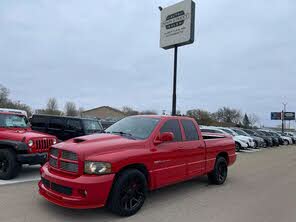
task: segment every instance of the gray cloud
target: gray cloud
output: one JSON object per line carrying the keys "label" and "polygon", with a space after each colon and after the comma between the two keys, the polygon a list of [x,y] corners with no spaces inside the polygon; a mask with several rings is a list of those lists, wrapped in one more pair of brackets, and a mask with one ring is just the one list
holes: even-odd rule
{"label": "gray cloud", "polygon": [[[32,1],[1,1],[0,6],[0,69],[1,83],[11,89],[13,99],[27,103],[36,108],[41,108],[49,96],[57,97],[61,105],[68,100],[72,100],[86,108],[104,105],[119,107],[127,105],[140,109],[170,110],[171,104],[172,70],[172,51],[165,51],[159,48],[159,13],[157,6],[164,6],[177,2],[168,0],[140,1],[134,0],[112,1]],[[197,5],[196,43],[179,49],[178,109],[183,110],[199,107],[213,111],[224,105],[239,108],[244,112],[255,113],[259,115],[263,124],[271,125],[278,123],[269,121],[269,112],[280,110],[282,101],[288,101],[289,110],[296,111],[296,106],[293,102],[295,98],[296,66],[294,60],[296,56],[295,47],[296,30],[295,21],[296,2],[291,0],[254,1],[213,0],[211,1],[199,1]]]}

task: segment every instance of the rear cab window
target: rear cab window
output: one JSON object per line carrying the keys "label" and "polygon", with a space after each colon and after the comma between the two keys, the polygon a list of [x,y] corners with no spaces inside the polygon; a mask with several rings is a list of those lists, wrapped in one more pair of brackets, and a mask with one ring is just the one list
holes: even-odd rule
{"label": "rear cab window", "polygon": [[195,125],[192,120],[190,120],[182,119],[181,122],[185,133],[186,141],[192,141],[199,140],[198,132]]}

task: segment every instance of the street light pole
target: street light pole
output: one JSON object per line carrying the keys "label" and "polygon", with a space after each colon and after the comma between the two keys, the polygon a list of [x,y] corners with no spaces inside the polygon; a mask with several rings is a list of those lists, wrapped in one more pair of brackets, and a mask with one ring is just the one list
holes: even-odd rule
{"label": "street light pole", "polygon": [[282,133],[284,133],[285,127],[285,117],[286,107],[288,103],[282,103],[284,107],[284,108],[282,112]]}

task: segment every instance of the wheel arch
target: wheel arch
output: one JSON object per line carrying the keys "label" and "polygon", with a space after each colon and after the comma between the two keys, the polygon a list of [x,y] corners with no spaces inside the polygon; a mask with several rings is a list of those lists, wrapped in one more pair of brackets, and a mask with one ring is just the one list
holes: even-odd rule
{"label": "wheel arch", "polygon": [[142,163],[132,163],[134,164],[130,164],[123,167],[119,169],[115,176],[115,181],[119,175],[123,172],[129,169],[135,169],[140,171],[145,177],[147,181],[149,188],[150,186],[151,181],[150,174],[146,165]]}
{"label": "wheel arch", "polygon": [[226,163],[229,164],[229,156],[227,152],[221,152],[217,155],[216,159],[217,159],[220,157],[226,158],[224,159],[228,162]]}

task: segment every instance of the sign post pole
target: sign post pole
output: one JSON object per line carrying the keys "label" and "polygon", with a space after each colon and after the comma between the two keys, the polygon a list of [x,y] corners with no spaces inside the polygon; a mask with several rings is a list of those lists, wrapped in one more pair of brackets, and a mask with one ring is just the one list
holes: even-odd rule
{"label": "sign post pole", "polygon": [[177,113],[176,108],[176,100],[177,78],[177,73],[178,51],[178,47],[194,43],[195,18],[195,3],[191,0],[184,0],[180,2],[165,8],[159,7],[160,12],[161,10],[160,39],[160,47],[166,50],[169,49],[174,48],[174,57],[173,80],[173,84],[172,107],[172,114],[174,117]]}
{"label": "sign post pole", "polygon": [[282,109],[282,133],[284,133],[284,117],[285,119],[284,115],[284,111]]}
{"label": "sign post pole", "polygon": [[174,61],[173,78],[173,89],[172,106],[172,116],[175,116],[176,114],[176,95],[177,79],[177,68],[178,46],[175,46],[174,49]]}

